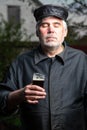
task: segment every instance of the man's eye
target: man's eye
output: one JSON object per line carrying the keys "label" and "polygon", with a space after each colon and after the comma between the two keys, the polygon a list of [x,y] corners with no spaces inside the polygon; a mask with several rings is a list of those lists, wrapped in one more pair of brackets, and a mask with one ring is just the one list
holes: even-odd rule
{"label": "man's eye", "polygon": [[54,27],[59,27],[61,25],[58,23],[54,23]]}
{"label": "man's eye", "polygon": [[48,24],[46,23],[42,23],[41,26],[44,27],[48,27]]}

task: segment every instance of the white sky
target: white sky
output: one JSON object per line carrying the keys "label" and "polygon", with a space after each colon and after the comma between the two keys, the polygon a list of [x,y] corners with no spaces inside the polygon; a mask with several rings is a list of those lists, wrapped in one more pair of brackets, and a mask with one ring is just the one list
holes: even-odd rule
{"label": "white sky", "polygon": [[[62,2],[66,4],[68,3],[69,4],[73,2],[73,0],[38,0],[40,1],[44,4],[61,4],[61,2]],[[87,4],[87,0],[83,0],[86,2]],[[67,2],[66,3],[66,1],[67,1]]]}
{"label": "white sky", "polygon": [[66,3],[66,1],[68,1],[68,3],[72,3],[73,0],[39,0],[40,1],[44,4],[61,4],[61,2]]}

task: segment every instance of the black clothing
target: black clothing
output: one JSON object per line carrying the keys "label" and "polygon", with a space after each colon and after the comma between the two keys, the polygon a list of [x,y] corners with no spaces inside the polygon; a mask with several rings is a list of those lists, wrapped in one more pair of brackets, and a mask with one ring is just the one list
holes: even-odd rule
{"label": "black clothing", "polygon": [[12,64],[5,79],[3,83],[0,84],[1,89],[0,94],[0,105],[4,113],[7,111],[6,106],[6,98],[9,92],[12,91],[19,89],[23,87],[28,84],[32,83],[32,77],[34,72],[40,73],[45,75],[46,79],[45,77],[44,87],[46,91],[47,95],[45,99],[40,100],[38,104],[31,104],[24,102],[20,105],[20,112],[22,124],[24,128],[24,130],[86,130],[86,121],[87,91],[87,58],[86,54],[80,51],[67,46],[66,45],[64,51],[60,54],[55,56],[55,58],[50,58],[45,55],[39,46],[38,48],[24,54],[23,54],[16,59]]}

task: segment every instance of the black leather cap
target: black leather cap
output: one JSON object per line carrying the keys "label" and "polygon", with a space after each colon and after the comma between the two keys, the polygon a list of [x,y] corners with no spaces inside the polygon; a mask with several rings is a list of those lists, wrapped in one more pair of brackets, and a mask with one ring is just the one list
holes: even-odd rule
{"label": "black leather cap", "polygon": [[34,16],[36,20],[37,21],[38,21],[46,17],[53,16],[57,17],[66,21],[67,17],[68,17],[68,13],[67,9],[60,6],[52,5],[44,5],[34,10]]}

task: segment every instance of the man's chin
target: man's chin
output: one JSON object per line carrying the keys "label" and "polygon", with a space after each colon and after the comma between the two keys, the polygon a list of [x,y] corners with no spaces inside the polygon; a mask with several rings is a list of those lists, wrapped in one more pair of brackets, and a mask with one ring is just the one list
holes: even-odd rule
{"label": "man's chin", "polygon": [[59,45],[54,45],[50,44],[52,45],[48,44],[44,44],[44,47],[48,49],[53,50],[59,47]]}
{"label": "man's chin", "polygon": [[59,46],[58,43],[56,44],[53,42],[50,42],[46,43],[43,45],[51,48],[55,48],[55,47]]}

